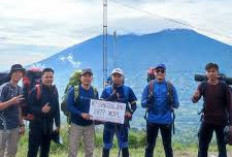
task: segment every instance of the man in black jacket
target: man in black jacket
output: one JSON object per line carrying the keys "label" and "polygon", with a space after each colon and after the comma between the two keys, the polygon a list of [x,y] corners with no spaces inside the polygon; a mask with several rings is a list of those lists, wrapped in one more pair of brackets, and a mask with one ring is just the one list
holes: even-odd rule
{"label": "man in black jacket", "polygon": [[34,118],[30,123],[29,142],[29,146],[28,157],[36,157],[39,149],[40,147],[40,157],[47,157],[49,156],[49,152],[51,140],[51,135],[54,130],[53,127],[54,119],[55,121],[56,129],[55,131],[59,132],[60,124],[60,113],[59,106],[58,93],[56,88],[53,84],[54,76],[54,71],[50,68],[46,68],[43,70],[42,77],[42,84],[41,86],[37,86],[32,90],[31,95],[29,99],[30,105],[29,104],[29,109]]}

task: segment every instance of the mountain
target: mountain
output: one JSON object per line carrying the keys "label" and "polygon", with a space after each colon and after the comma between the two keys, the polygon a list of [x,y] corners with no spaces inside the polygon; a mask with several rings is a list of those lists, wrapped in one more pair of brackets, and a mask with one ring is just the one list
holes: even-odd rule
{"label": "mountain", "polygon": [[[115,64],[123,69],[126,75],[126,83],[132,87],[139,99],[140,99],[142,90],[146,84],[146,71],[148,67],[153,66],[157,63],[165,63],[167,66],[167,78],[172,81],[178,90],[181,106],[177,113],[177,130],[183,130],[183,128],[190,128],[194,129],[199,122],[199,116],[197,116],[197,111],[201,110],[201,105],[195,106],[191,103],[190,98],[197,85],[197,84],[194,80],[194,73],[204,73],[205,64],[209,62],[215,62],[219,64],[221,71],[229,76],[232,76],[232,70],[231,66],[232,60],[232,47],[223,43],[198,33],[192,30],[182,29],[169,29],[156,33],[141,35],[130,34],[117,37],[116,48],[116,52],[113,54],[114,41],[113,36],[108,36],[108,58],[109,74]],[[68,48],[48,58],[35,64],[45,67],[53,67],[56,72],[56,84],[58,85],[60,92],[62,92],[66,84],[70,74],[76,69],[87,67],[91,67],[93,70],[95,79],[94,84],[98,87],[101,92],[102,88],[102,36],[98,36]],[[142,117],[143,117],[144,110],[139,107],[134,119],[132,126],[141,127],[145,127],[145,122]]]}

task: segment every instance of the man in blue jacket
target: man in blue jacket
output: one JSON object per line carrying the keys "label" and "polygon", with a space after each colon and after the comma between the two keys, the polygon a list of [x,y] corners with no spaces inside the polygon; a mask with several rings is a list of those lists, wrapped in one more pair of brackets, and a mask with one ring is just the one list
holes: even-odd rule
{"label": "man in blue jacket", "polygon": [[153,157],[153,154],[159,130],[161,131],[162,138],[166,157],[173,157],[172,142],[172,125],[174,121],[174,117],[173,113],[174,109],[179,107],[179,104],[176,90],[173,85],[169,82],[165,80],[166,72],[166,66],[163,64],[158,64],[155,68],[155,75],[156,79],[150,82],[145,88],[142,95],[142,106],[143,108],[147,108],[147,112],[148,112],[146,119],[147,119],[147,145],[145,153],[145,157]]}
{"label": "man in blue jacket", "polygon": [[[98,99],[98,93],[95,88],[92,87],[91,84],[93,80],[93,74],[91,69],[83,69],[81,73],[81,84],[82,85],[73,87],[69,90],[67,103],[67,107],[71,114],[71,128],[69,138],[69,157],[76,157],[78,153],[78,147],[83,137],[85,153],[85,157],[93,157],[94,149],[94,122],[89,118],[91,118],[89,114],[90,104],[90,100],[93,99]],[[77,97],[75,96],[78,95]]]}
{"label": "man in blue jacket", "polygon": [[126,119],[124,124],[118,124],[114,123],[106,122],[104,126],[103,138],[104,146],[103,150],[102,157],[109,157],[109,154],[111,147],[112,149],[114,133],[115,134],[117,135],[118,143],[120,150],[122,150],[122,156],[125,157],[129,157],[128,142],[128,138],[129,120],[131,120],[132,116],[136,109],[137,108],[136,103],[137,99],[134,93],[130,87],[124,85],[124,75],[123,71],[119,68],[117,68],[112,71],[112,84],[106,87],[103,91],[101,98],[107,101],[112,101],[117,102],[126,103],[126,110],[125,117]]}

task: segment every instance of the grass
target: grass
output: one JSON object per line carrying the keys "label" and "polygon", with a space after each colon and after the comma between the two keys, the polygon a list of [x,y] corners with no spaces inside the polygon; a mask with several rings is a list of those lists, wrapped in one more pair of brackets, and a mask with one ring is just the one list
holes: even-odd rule
{"label": "grass", "polygon": [[[129,137],[129,144],[131,157],[143,157],[144,155],[144,150],[146,142],[145,133],[146,132],[138,131],[131,131]],[[174,153],[176,157],[193,157],[197,156],[197,142],[193,142],[187,143],[181,142],[181,140],[174,140],[173,143],[173,147]],[[61,131],[61,135],[63,139],[63,146],[62,146],[52,143],[51,147],[50,156],[51,157],[65,157],[67,156],[68,148],[68,129],[64,127]],[[27,153],[28,139],[28,133],[21,137],[17,157],[25,157]],[[95,144],[95,157],[101,157],[102,143],[102,130],[98,130],[96,131]],[[155,156],[158,157],[164,157],[164,153],[161,138],[160,140],[160,136],[157,141],[157,145],[155,149]],[[216,157],[217,153],[217,147],[215,141],[210,145],[209,153],[210,152],[211,157]],[[114,144],[110,157],[117,157],[118,151],[117,146],[117,142],[118,141],[114,140]],[[82,144],[79,148],[80,152],[78,156],[82,157],[84,156],[83,151]],[[228,147],[228,156],[232,156],[232,149]]]}

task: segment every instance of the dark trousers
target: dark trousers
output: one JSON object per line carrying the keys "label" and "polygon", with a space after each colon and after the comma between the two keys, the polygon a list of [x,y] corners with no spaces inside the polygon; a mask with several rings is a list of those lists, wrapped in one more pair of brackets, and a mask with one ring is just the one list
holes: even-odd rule
{"label": "dark trousers", "polygon": [[199,135],[199,144],[198,157],[206,157],[208,156],[208,152],[209,144],[212,138],[214,130],[216,132],[217,146],[218,144],[219,155],[217,156],[222,157],[227,157],[226,144],[224,138],[224,126],[215,125],[211,124],[208,124],[202,123],[200,128]]}
{"label": "dark trousers", "polygon": [[115,134],[116,134],[118,141],[118,145],[120,149],[127,148],[128,148],[128,136],[129,132],[128,131],[128,127],[126,127],[122,125],[109,125],[105,124],[104,128],[103,135],[104,148],[107,149],[111,149],[113,145],[113,139]]}
{"label": "dark trousers", "polygon": [[113,145],[113,142],[114,134],[116,134],[118,140],[118,144],[119,148],[122,152],[122,157],[129,157],[128,140],[128,134],[129,128],[127,126],[115,124],[106,124],[104,125],[103,138],[104,146],[103,150],[102,157],[109,157],[110,151]]}
{"label": "dark trousers", "polygon": [[148,123],[147,126],[147,134],[146,138],[147,140],[147,144],[145,152],[145,157],[153,157],[154,149],[156,144],[156,140],[158,135],[159,129],[161,132],[161,134],[164,148],[166,157],[173,157],[172,142],[172,125],[156,124]]}
{"label": "dark trousers", "polygon": [[38,151],[40,147],[40,157],[48,157],[49,155],[50,145],[51,141],[50,134],[48,133],[44,134],[42,130],[39,129],[35,130],[37,129],[32,129],[31,131],[30,129],[29,136],[29,146],[28,146],[29,148],[27,157],[37,157]]}

